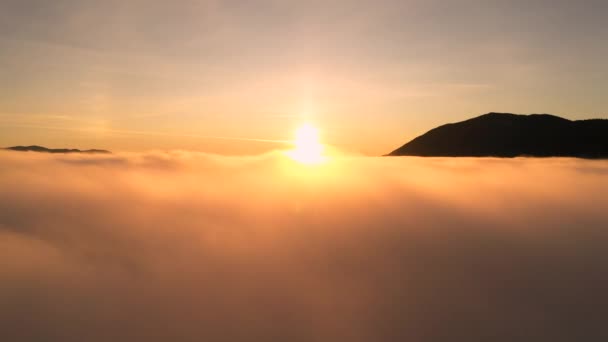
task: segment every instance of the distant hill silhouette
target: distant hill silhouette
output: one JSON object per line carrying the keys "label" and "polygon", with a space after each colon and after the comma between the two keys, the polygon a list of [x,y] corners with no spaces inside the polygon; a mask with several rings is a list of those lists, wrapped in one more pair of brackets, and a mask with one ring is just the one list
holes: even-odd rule
{"label": "distant hill silhouette", "polygon": [[6,148],[7,150],[20,151],[31,151],[35,152],[54,153],[76,153],[99,154],[107,154],[111,153],[110,151],[95,149],[84,150],[74,149],[64,149],[66,148],[58,149],[51,149],[41,146],[33,145],[31,146],[15,146]]}
{"label": "distant hill silhouette", "polygon": [[548,157],[608,158],[608,120],[598,119],[572,121],[557,116],[546,114],[521,115],[505,113],[489,113],[466,121],[440,126],[418,137],[392,152],[388,156],[466,156],[481,157],[485,156],[508,157],[525,156]]}

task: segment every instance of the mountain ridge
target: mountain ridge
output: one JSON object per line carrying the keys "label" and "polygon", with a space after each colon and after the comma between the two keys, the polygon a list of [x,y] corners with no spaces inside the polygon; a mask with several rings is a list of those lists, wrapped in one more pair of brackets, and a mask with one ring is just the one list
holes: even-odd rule
{"label": "mountain ridge", "polygon": [[29,146],[14,146],[5,148],[5,150],[19,151],[24,152],[31,152],[54,153],[73,153],[96,154],[110,154],[111,152],[106,150],[96,149],[92,149],[84,150],[63,148],[57,149],[47,148],[42,146],[36,145],[31,145]]}
{"label": "mountain ridge", "polygon": [[519,114],[491,112],[464,121],[442,125],[432,129],[423,135],[419,136],[388,154],[386,156],[425,156],[448,157],[515,157],[519,156],[552,157],[608,158],[608,120],[602,119],[571,120],[550,114],[535,114],[523,115]]}

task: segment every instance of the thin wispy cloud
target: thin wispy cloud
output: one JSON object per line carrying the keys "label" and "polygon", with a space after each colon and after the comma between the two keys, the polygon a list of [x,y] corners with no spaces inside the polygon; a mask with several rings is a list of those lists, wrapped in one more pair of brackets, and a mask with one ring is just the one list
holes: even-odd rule
{"label": "thin wispy cloud", "polygon": [[168,137],[185,138],[208,139],[240,141],[261,142],[277,144],[288,144],[292,142],[290,140],[254,138],[242,137],[220,136],[178,133],[155,132],[149,131],[121,130],[109,129],[101,127],[71,127],[51,126],[28,124],[24,124],[5,122],[4,125],[13,127],[32,128],[48,130],[68,131],[86,133],[93,133],[111,135],[136,135],[153,136]]}

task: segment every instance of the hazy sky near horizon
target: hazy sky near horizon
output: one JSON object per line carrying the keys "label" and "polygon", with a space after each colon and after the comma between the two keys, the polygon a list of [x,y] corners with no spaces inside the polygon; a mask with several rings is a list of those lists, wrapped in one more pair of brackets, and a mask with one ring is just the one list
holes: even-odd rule
{"label": "hazy sky near horizon", "polygon": [[326,142],[347,150],[381,155],[441,123],[457,121],[491,111],[523,113],[551,113],[570,118],[608,117],[608,65],[608,1],[421,1],[392,0],[376,1],[178,1],[0,0],[0,145],[39,144],[54,147],[107,148],[117,150],[136,150],[185,148],[221,153],[256,153],[282,146],[274,143],[237,139],[287,140],[301,121],[310,121],[319,127]]}

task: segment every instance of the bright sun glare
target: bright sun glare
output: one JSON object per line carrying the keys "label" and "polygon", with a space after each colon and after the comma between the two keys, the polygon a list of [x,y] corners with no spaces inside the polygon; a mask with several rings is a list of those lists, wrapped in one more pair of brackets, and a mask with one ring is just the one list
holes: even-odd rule
{"label": "bright sun glare", "polygon": [[288,153],[291,158],[301,163],[309,165],[321,163],[324,159],[323,152],[323,146],[320,141],[318,129],[308,123],[302,125],[296,130],[294,144],[295,148]]}

